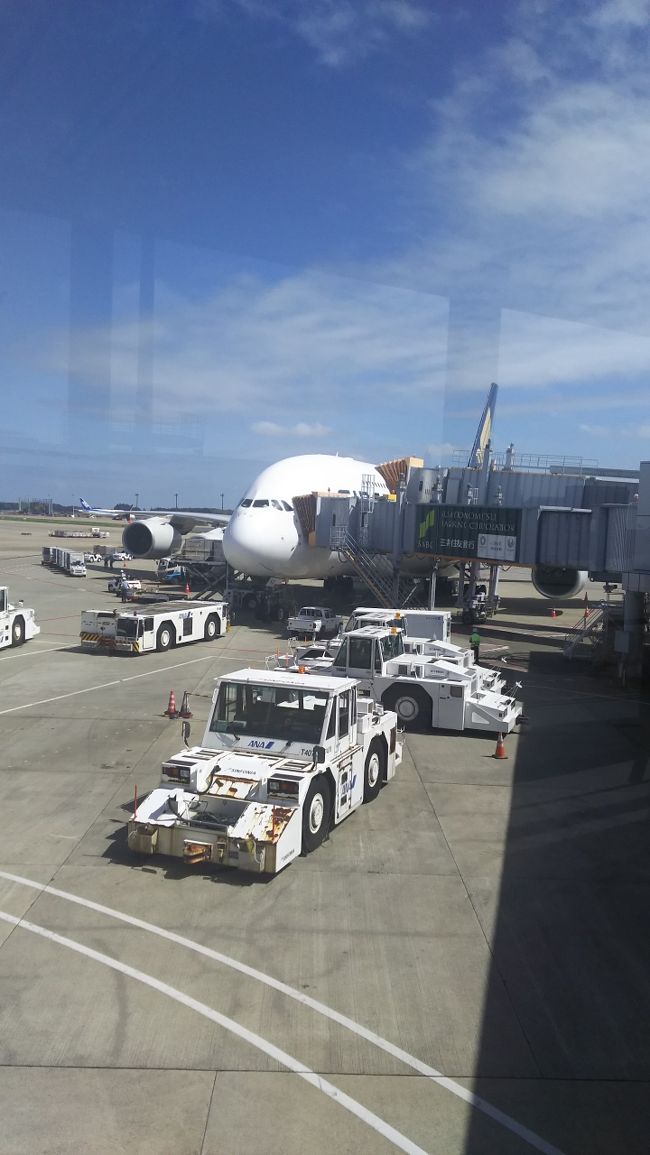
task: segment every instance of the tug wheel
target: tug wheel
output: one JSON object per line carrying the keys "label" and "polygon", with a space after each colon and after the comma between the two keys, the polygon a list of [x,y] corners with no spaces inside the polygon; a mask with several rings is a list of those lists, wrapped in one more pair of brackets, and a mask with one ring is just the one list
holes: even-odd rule
{"label": "tug wheel", "polygon": [[364,783],[363,802],[367,803],[375,799],[379,793],[386,774],[387,758],[385,743],[380,738],[374,738],[370,745],[364,767]]}
{"label": "tug wheel", "polygon": [[172,629],[170,623],[166,622],[160,626],[157,635],[157,642],[156,646],[157,650],[163,652],[169,649],[173,643],[173,638]]}
{"label": "tug wheel", "polygon": [[420,687],[399,684],[386,692],[381,703],[389,709],[394,710],[403,725],[412,729],[431,728],[432,707],[430,698]]}
{"label": "tug wheel", "polygon": [[324,839],[329,829],[330,803],[330,790],[328,780],[321,775],[315,779],[310,787],[304,804],[302,830],[303,853],[309,853],[318,847]]}
{"label": "tug wheel", "polygon": [[17,617],[13,622],[11,635],[12,639],[12,646],[22,645],[25,640],[25,627],[23,619],[21,617]]}
{"label": "tug wheel", "polygon": [[210,615],[205,623],[204,634],[205,640],[212,640],[217,636],[219,632],[217,619],[215,615]]}

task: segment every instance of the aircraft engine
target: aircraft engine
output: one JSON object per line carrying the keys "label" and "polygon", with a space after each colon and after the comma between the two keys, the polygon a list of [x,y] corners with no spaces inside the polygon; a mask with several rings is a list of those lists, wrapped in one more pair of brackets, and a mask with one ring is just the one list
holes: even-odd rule
{"label": "aircraft engine", "polygon": [[545,597],[551,599],[572,598],[580,594],[585,587],[588,580],[588,573],[577,569],[537,565],[532,570],[532,581],[536,590]]}
{"label": "aircraft engine", "polygon": [[135,557],[142,558],[160,558],[168,555],[178,550],[182,540],[182,535],[177,532],[165,517],[155,517],[146,519],[133,521],[123,529],[122,540],[124,548]]}

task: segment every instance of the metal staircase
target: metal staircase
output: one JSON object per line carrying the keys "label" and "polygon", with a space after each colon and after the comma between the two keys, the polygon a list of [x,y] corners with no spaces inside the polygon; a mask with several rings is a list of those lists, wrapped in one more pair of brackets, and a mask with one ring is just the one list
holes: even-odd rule
{"label": "metal staircase", "polygon": [[338,552],[341,558],[349,562],[357,575],[369,588],[381,607],[390,608],[396,606],[403,607],[409,604],[416,609],[414,600],[418,585],[410,578],[402,578],[394,570],[392,565],[384,555],[372,555],[349,533],[346,527],[332,527],[330,541],[331,548]]}
{"label": "metal staircase", "polygon": [[331,532],[330,544],[332,549],[337,551],[340,557],[350,563],[358,577],[365,582],[381,606],[385,608],[390,608],[394,605],[392,575],[381,573],[375,559],[350,535],[346,527],[334,527]]}
{"label": "metal staircase", "polygon": [[595,648],[602,639],[604,610],[602,604],[591,609],[565,636],[563,646],[563,653],[565,657],[572,658],[581,650],[589,650]]}

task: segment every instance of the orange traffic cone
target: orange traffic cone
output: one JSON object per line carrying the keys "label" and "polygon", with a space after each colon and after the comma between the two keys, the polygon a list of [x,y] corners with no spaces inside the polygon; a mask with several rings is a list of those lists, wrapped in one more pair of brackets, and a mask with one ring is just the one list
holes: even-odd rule
{"label": "orange traffic cone", "polygon": [[189,707],[189,697],[188,692],[186,689],[183,694],[182,702],[180,712],[180,717],[184,719],[189,719],[193,717],[193,715]]}
{"label": "orange traffic cone", "polygon": [[190,586],[189,581],[186,580],[186,582],[184,592],[186,595],[190,593]]}
{"label": "orange traffic cone", "polygon": [[178,717],[178,713],[176,707],[175,697],[174,690],[171,688],[169,697],[168,706],[165,712],[164,712],[170,719],[174,719]]}
{"label": "orange traffic cone", "polygon": [[553,606],[550,610],[550,617],[552,618],[556,618],[557,616],[557,612],[556,610]]}
{"label": "orange traffic cone", "polygon": [[503,734],[499,733],[497,740],[496,748],[493,757],[500,760],[508,757],[505,751],[505,747]]}

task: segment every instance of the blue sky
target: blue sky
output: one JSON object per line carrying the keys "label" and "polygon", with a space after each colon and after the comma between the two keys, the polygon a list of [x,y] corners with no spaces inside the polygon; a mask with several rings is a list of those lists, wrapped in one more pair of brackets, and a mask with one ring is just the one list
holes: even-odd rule
{"label": "blue sky", "polygon": [[649,205],[650,167],[649,0],[511,0],[506,4],[409,0],[183,0],[6,0],[0,11],[0,145],[4,162],[0,201],[0,371],[6,418],[0,432],[0,499],[46,495],[67,503],[81,494],[101,504],[122,500],[190,504],[234,504],[258,469],[295,451],[341,452],[377,461],[413,453],[434,465],[471,444],[490,380],[500,384],[494,440],[496,450],[581,456],[605,466],[631,467],[650,456]]}

